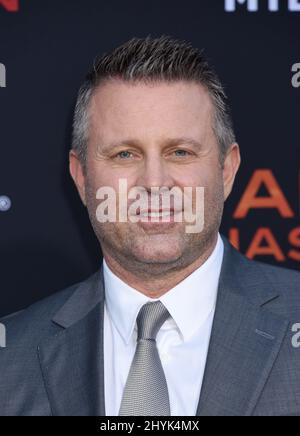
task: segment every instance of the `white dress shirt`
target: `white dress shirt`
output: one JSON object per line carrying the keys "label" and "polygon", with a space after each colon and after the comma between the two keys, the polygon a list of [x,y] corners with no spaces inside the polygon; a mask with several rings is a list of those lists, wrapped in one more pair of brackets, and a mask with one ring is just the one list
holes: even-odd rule
{"label": "white dress shirt", "polygon": [[181,282],[158,299],[152,299],[126,284],[111,271],[104,259],[103,266],[105,290],[104,337],[104,369],[105,391],[105,407],[107,416],[118,416],[123,392],[135,351],[137,338],[136,318],[142,306],[148,302],[160,300],[168,310],[172,317],[164,323],[157,335],[157,345],[167,382],[170,402],[171,416],[195,416],[200,395],[203,379],[215,310],[218,287],[224,251],[224,244],[219,234],[217,244],[212,254],[206,262]]}

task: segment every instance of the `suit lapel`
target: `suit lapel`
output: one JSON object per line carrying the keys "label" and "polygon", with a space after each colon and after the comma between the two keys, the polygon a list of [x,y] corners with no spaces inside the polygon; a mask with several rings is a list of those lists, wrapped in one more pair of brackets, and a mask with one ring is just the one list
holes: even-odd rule
{"label": "suit lapel", "polygon": [[104,385],[103,327],[104,323],[104,291],[102,269],[87,281],[82,283],[70,299],[54,317],[53,321],[59,329],[55,335],[49,338],[38,347],[38,352],[46,389],[49,399],[53,416],[105,416]]}
{"label": "suit lapel", "polygon": [[253,414],[256,405],[278,354],[287,330],[289,322],[267,310],[267,303],[279,296],[274,291],[258,265],[248,261],[234,250],[225,239],[225,248],[224,259],[220,281],[217,305],[202,390],[197,410],[197,416],[248,416]]}

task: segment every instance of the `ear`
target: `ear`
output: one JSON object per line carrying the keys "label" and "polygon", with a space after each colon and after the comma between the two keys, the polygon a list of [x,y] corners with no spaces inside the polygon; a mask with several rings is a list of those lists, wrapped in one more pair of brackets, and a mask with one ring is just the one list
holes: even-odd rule
{"label": "ear", "polygon": [[235,142],[230,148],[226,156],[223,169],[223,176],[224,190],[225,202],[230,194],[232,190],[236,176],[240,166],[241,162],[241,158],[239,145]]}
{"label": "ear", "polygon": [[72,178],[76,186],[82,201],[85,206],[86,206],[85,185],[85,176],[82,164],[77,154],[74,150],[71,150],[69,154],[69,170]]}

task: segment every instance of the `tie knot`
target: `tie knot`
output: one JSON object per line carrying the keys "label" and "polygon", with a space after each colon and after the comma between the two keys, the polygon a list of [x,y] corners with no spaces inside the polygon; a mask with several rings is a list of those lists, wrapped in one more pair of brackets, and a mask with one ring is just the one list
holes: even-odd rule
{"label": "tie knot", "polygon": [[138,340],[145,339],[156,340],[157,334],[161,327],[164,323],[170,316],[169,312],[163,304],[159,301],[155,302],[151,302],[147,303],[141,308],[139,313],[137,317]]}

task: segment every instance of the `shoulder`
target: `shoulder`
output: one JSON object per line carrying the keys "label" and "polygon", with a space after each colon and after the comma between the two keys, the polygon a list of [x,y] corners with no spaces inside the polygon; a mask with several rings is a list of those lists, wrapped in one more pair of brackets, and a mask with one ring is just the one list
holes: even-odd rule
{"label": "shoulder", "polygon": [[253,262],[257,269],[259,269],[266,278],[267,281],[271,284],[272,288],[278,293],[279,297],[274,303],[273,306],[278,308],[282,314],[286,315],[293,314],[297,317],[300,322],[300,272],[280,267],[273,266],[258,262]]}
{"label": "shoulder", "polygon": [[295,289],[296,286],[300,292],[300,271],[293,270],[278,266],[274,266],[266,264],[256,261],[252,261],[254,265],[258,268],[263,271],[263,272],[268,278],[270,280],[276,284],[285,284],[289,288]]}
{"label": "shoulder", "polygon": [[300,271],[292,270],[279,266],[275,266],[255,260],[251,260],[241,253],[232,245],[228,239],[223,236],[222,237],[224,244],[224,254],[223,265],[230,274],[235,275],[243,275],[243,279],[253,282],[272,282],[277,287],[284,284],[286,288],[300,290]]}
{"label": "shoulder", "polygon": [[31,305],[27,308],[18,312],[11,314],[0,319],[0,323],[6,327],[7,346],[12,347],[16,345],[24,345],[29,346],[30,344],[36,345],[43,336],[50,334],[55,331],[55,327],[51,320],[56,313],[69,299],[84,281],[74,284],[51,295]]}
{"label": "shoulder", "polygon": [[233,248],[236,252],[235,257],[237,261],[237,272],[240,276],[239,284],[243,283],[244,287],[248,290],[248,297],[260,300],[260,295],[270,295],[270,301],[266,300],[268,308],[279,314],[291,319],[296,319],[300,322],[300,272],[282,267],[278,266],[274,266],[255,260],[251,260],[246,257]]}

